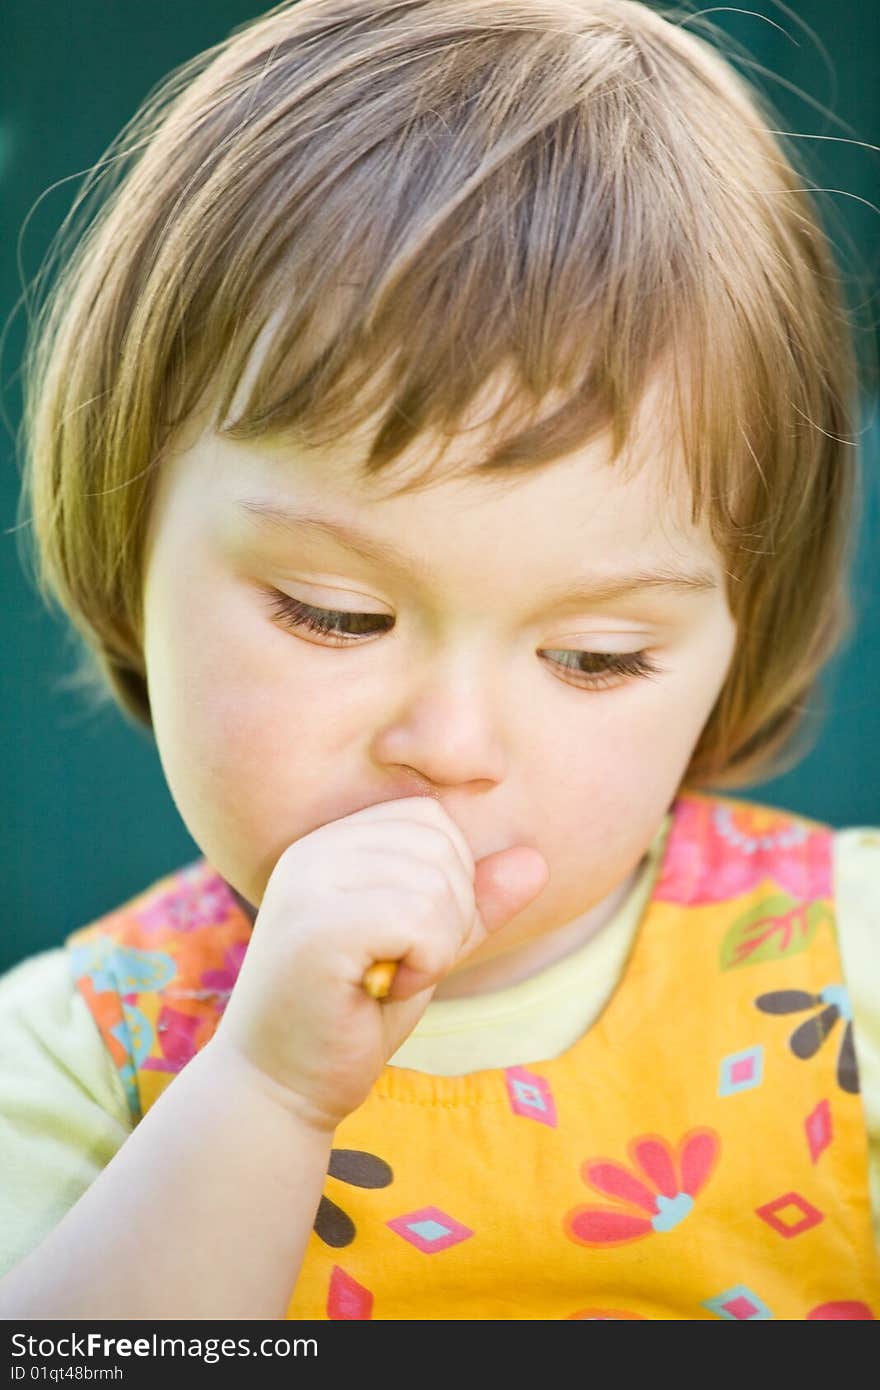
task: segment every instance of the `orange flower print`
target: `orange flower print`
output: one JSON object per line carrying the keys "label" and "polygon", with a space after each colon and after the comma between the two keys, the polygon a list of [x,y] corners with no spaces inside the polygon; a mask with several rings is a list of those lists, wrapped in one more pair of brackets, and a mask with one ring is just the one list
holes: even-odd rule
{"label": "orange flower print", "polygon": [[627,1146],[633,1168],[607,1158],[588,1159],[580,1170],[585,1182],[600,1192],[625,1205],[582,1205],[569,1210],[564,1220],[565,1233],[576,1243],[591,1247],[616,1246],[673,1229],[691,1213],[696,1197],[706,1184],[716,1164],[720,1150],[720,1139],[716,1131],[708,1127],[689,1130],[680,1140],[677,1153],[664,1137],[651,1134],[639,1136]]}

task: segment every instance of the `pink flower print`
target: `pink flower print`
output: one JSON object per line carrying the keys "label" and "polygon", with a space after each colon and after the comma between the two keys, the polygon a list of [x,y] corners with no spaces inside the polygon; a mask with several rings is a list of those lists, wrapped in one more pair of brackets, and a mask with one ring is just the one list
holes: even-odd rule
{"label": "pink flower print", "polygon": [[[168,988],[165,992],[165,999],[189,1000],[201,1005],[207,1002],[211,1004],[219,1017],[225,1009],[238,976],[248,942],[234,943],[224,954],[224,968],[204,970],[199,977],[199,988]],[[183,1031],[191,1048],[185,1060],[194,1053],[194,1046],[189,1043],[203,1014],[199,1013],[191,1015],[177,1014],[166,1005],[163,1015],[164,1022],[159,1024],[159,1030],[173,1035],[165,1037],[163,1049],[168,1057],[171,1043],[177,1044],[178,1036]],[[178,1023],[177,1019],[189,1019],[187,1024]]]}
{"label": "pink flower print", "polygon": [[248,946],[248,942],[239,942],[232,945],[224,954],[224,968],[204,971],[200,978],[200,983],[203,988],[218,996],[217,1003],[218,1011],[222,1013],[226,1006],[239,974]]}
{"label": "pink flower print", "polygon": [[220,924],[228,919],[235,906],[231,891],[225,881],[203,861],[197,861],[174,875],[170,890],[153,899],[148,906],[135,913],[137,920],[149,932],[191,932],[203,927]]}
{"label": "pink flower print", "polygon": [[197,1049],[195,1039],[200,1021],[198,1017],[185,1014],[164,1004],[157,1019],[157,1034],[162,1055],[148,1057],[143,1063],[143,1070],[177,1073],[195,1056]]}
{"label": "pink flower print", "polygon": [[681,1138],[677,1154],[662,1136],[649,1134],[638,1137],[627,1146],[633,1168],[606,1158],[589,1159],[583,1164],[581,1171],[585,1181],[601,1193],[614,1198],[625,1206],[591,1205],[575,1207],[568,1212],[564,1221],[565,1233],[577,1244],[599,1248],[619,1245],[674,1229],[690,1214],[695,1199],[707,1182],[716,1164],[720,1150],[720,1138],[715,1130],[703,1127],[690,1130]]}
{"label": "pink flower print", "polygon": [[807,1315],[807,1320],[875,1320],[875,1315],[867,1304],[860,1301],[844,1301],[828,1302],[813,1308]]}
{"label": "pink flower print", "polygon": [[676,800],[664,858],[664,866],[655,891],[658,900],[697,905],[716,902],[745,893],[768,877],[794,898],[808,901],[832,895],[832,856],[830,852],[830,832],[770,807],[739,801],[719,803],[708,797],[682,795]]}

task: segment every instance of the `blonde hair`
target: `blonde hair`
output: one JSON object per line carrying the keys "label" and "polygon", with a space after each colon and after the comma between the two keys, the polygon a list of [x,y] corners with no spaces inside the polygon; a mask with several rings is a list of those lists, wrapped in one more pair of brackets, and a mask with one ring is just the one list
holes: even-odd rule
{"label": "blonde hair", "polygon": [[[810,191],[773,127],[771,109],[710,42],[684,27],[688,15],[619,0],[303,0],[278,6],[172,74],[119,137],[83,189],[74,214],[98,205],[36,321],[27,360],[25,484],[41,595],[58,601],[85,642],[84,679],[140,724],[151,728],[141,637],[144,544],[156,471],[175,432],[212,388],[224,432],[239,439],[289,431],[322,445],[375,418],[378,422],[364,468],[375,475],[431,430],[450,435],[489,380],[504,369],[512,382],[493,453],[468,471],[499,476],[545,464],[609,429],[617,461],[649,379],[662,361],[674,377],[675,413],[698,523],[704,511],[724,562],[739,638],[728,677],[692,756],[684,783],[736,787],[781,770],[821,669],[854,624],[846,578],[856,480],[857,367],[842,283]],[[247,372],[259,339],[262,365]]]}

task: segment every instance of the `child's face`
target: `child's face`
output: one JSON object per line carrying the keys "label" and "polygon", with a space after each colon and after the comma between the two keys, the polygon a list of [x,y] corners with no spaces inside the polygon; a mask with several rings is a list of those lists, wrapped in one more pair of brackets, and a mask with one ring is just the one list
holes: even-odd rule
{"label": "child's face", "polygon": [[[675,497],[664,494],[647,424],[640,443],[648,467],[624,483],[599,440],[552,464],[491,484],[481,479],[447,480],[424,491],[391,499],[392,477],[361,482],[355,444],[308,453],[278,444],[232,442],[192,429],[163,468],[151,518],[145,589],[145,650],[155,735],[167,782],[186,826],[213,868],[257,907],[277,860],[288,845],[323,824],[384,800],[432,792],[461,828],[476,859],[518,843],[538,847],[550,867],[550,882],[534,901],[438,990],[438,995],[500,984],[572,947],[603,923],[628,887],[675,794],[724,681],[734,649],[735,626],[726,602],[722,563],[706,533],[690,528],[684,471]],[[646,588],[603,604],[582,598],[560,606],[557,593],[607,576],[666,567],[713,575],[718,587],[686,591]],[[357,528],[369,546],[395,548],[409,572],[370,558],[318,529],[262,526],[238,504],[255,498]],[[288,627],[272,606],[278,591],[315,608],[369,616],[343,644],[306,627]],[[577,657],[583,653],[645,654],[662,670],[652,678],[612,674],[587,685],[603,662]],[[458,437],[450,459],[479,458],[480,434]]]}

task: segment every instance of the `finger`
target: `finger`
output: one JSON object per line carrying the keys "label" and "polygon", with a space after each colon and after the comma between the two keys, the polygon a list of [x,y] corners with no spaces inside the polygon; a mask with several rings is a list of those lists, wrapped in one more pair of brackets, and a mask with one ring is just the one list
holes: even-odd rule
{"label": "finger", "polygon": [[488,936],[504,926],[538,896],[549,880],[550,873],[546,858],[537,850],[528,846],[516,846],[491,854],[477,862],[474,887],[476,907],[472,928],[464,944],[465,950],[469,952]]}
{"label": "finger", "polygon": [[458,852],[464,867],[472,880],[475,867],[474,858],[466,838],[454,819],[436,799],[426,796],[395,799],[375,804],[353,814],[352,819],[360,817],[366,820],[379,820],[386,824],[389,820],[402,819],[411,824],[417,821],[440,828],[451,840]]}
{"label": "finger", "polygon": [[364,972],[360,983],[373,998],[399,1000],[434,985],[494,932],[506,924],[542,891],[550,876],[549,867],[541,852],[526,846],[517,846],[486,857],[477,864],[476,904],[469,929],[457,945],[434,937],[411,939],[407,946],[401,936],[393,948],[389,936],[382,944],[382,953]]}
{"label": "finger", "polygon": [[[475,906],[474,887],[474,872],[468,871],[443,827],[407,820],[381,821],[381,830],[377,824],[375,844],[370,841],[358,845],[358,853],[367,856],[361,881],[377,887],[414,882],[416,886],[430,888],[437,873],[442,873],[458,904],[462,934],[470,929]],[[399,836],[398,845],[392,849],[388,846],[386,827],[396,825],[395,834]],[[352,873],[353,861],[349,861],[347,878],[358,877]],[[382,883],[376,878],[380,866],[385,870]]]}
{"label": "finger", "polygon": [[[355,940],[339,942],[343,952],[352,956],[352,982],[375,998],[386,997],[392,990],[396,999],[434,985],[454,968],[462,953],[471,925],[463,922],[450,887],[425,889],[416,883],[402,891],[399,884],[373,887],[362,895],[360,927]],[[407,988],[399,988],[404,980]]]}

